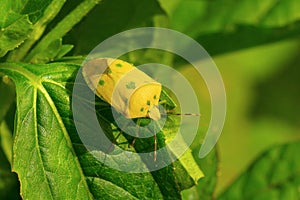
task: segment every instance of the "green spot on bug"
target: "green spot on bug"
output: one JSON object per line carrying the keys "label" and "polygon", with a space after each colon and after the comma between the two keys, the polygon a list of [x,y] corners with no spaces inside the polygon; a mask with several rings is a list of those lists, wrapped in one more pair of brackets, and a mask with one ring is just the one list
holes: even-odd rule
{"label": "green spot on bug", "polygon": [[153,99],[156,99],[157,97],[158,96],[154,95]]}
{"label": "green spot on bug", "polygon": [[143,106],[140,110],[142,113],[144,110]]}
{"label": "green spot on bug", "polygon": [[128,89],[135,89],[136,88],[135,84],[136,83],[132,81],[128,83],[127,82],[126,87]]}
{"label": "green spot on bug", "polygon": [[116,67],[122,67],[122,64],[120,63],[115,64]]}
{"label": "green spot on bug", "polygon": [[100,80],[99,83],[102,87],[103,86],[105,82],[104,80]]}
{"label": "green spot on bug", "polygon": [[147,105],[150,105],[150,100],[147,100]]}

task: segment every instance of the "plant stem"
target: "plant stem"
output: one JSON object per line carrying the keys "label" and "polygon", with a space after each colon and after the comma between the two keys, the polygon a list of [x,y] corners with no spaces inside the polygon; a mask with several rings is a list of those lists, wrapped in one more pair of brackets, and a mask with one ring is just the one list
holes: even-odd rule
{"label": "plant stem", "polygon": [[52,29],[48,34],[44,36],[40,42],[36,45],[34,49],[30,51],[30,53],[26,56],[24,60],[25,62],[38,63],[39,61],[38,56],[39,52],[45,51],[51,43],[58,39],[62,38],[65,34],[71,30],[73,26],[80,22],[83,17],[87,15],[87,13],[101,0],[86,0],[80,4]]}

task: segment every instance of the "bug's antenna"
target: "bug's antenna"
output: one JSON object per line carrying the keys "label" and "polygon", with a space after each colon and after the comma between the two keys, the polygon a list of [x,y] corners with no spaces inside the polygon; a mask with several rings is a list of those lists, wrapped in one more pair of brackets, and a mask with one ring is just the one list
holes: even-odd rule
{"label": "bug's antenna", "polygon": [[189,113],[183,113],[185,114],[177,113],[169,113],[169,115],[178,115],[176,116],[180,115],[191,116],[201,116],[201,114]]}
{"label": "bug's antenna", "polygon": [[156,132],[155,130],[154,137],[154,163],[156,161],[157,153],[157,141]]}
{"label": "bug's antenna", "polygon": [[201,114],[191,113],[183,113],[185,114],[180,113],[176,113],[172,110],[170,110],[166,112],[161,114],[161,115],[165,116],[170,115],[182,116],[180,115],[189,116],[201,116]]}

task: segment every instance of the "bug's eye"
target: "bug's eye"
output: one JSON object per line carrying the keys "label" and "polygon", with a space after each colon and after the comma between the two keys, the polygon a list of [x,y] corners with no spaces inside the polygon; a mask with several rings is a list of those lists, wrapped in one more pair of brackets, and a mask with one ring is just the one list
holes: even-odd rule
{"label": "bug's eye", "polygon": [[153,106],[150,110],[149,108],[148,114],[151,119],[156,120],[156,121],[160,119],[161,117],[160,111],[157,106]]}

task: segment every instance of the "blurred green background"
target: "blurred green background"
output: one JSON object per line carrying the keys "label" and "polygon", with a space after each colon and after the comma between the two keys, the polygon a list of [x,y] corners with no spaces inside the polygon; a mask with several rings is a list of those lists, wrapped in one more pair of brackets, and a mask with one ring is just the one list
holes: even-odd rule
{"label": "blurred green background", "polygon": [[[226,89],[228,102],[226,123],[219,141],[218,146],[220,161],[220,169],[218,175],[217,193],[227,186],[241,173],[246,170],[246,168],[261,152],[277,144],[281,144],[300,139],[300,118],[299,114],[300,90],[300,61],[299,56],[300,44],[298,39],[292,39],[246,49],[218,56],[213,56],[213,59],[217,65],[223,77]],[[209,106],[209,97],[206,91],[200,97],[200,102],[202,118],[201,121],[206,127],[209,122],[209,117],[202,114],[210,112],[205,108]],[[182,71],[186,74],[192,76],[190,68],[183,68]],[[193,83],[196,89],[198,86],[199,91],[204,91],[203,86],[198,83]]]}
{"label": "blurred green background", "polygon": [[299,118],[300,87],[299,74],[300,76],[299,40],[289,40],[285,41],[250,49],[214,58],[217,64],[223,74],[225,83],[227,87],[228,103],[228,110],[227,121],[220,141],[221,167],[220,182],[219,189],[228,184],[239,173],[260,153],[275,144],[280,144],[300,139],[300,116]]}

